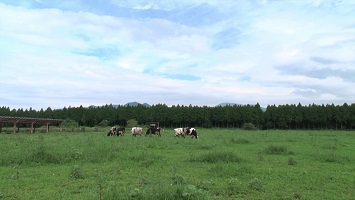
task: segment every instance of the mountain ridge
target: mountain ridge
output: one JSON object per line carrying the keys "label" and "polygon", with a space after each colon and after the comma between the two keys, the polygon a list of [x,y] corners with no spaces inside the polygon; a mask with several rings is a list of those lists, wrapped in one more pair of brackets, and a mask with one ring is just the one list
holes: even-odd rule
{"label": "mountain ridge", "polygon": [[[125,104],[122,106],[128,107],[126,106],[135,107],[137,106],[140,105],[147,107],[151,107],[151,105],[147,103],[140,103],[136,101],[132,101],[134,102],[129,102]],[[219,107],[232,106],[236,105],[239,106],[245,106],[245,104],[240,104],[228,102],[223,102],[225,103],[220,103],[213,107],[217,107],[221,106]],[[120,104],[112,104],[113,107],[116,108],[123,105]],[[261,110],[265,112],[266,110],[266,108],[261,107]],[[100,107],[98,106],[92,105],[89,107]]]}

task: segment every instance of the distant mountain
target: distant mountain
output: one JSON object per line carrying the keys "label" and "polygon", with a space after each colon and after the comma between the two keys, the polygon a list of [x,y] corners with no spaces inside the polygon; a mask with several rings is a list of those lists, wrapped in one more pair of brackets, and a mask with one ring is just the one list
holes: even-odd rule
{"label": "distant mountain", "polygon": [[[143,106],[147,107],[151,107],[151,105],[147,103],[143,103],[143,104],[142,103],[134,102],[129,102],[125,104],[122,106],[128,107],[127,106],[135,107],[139,105],[144,105]],[[223,103],[221,103],[215,106],[215,107],[219,107],[219,106],[223,107],[228,106],[233,106],[235,105],[240,106],[244,106],[243,104],[239,104],[227,102]],[[266,110],[266,108],[262,107],[261,106],[261,109],[264,113]],[[89,106],[95,108],[100,107],[100,106],[91,105]],[[111,105],[115,108],[116,108],[120,106],[121,106],[123,105]]]}
{"label": "distant mountain", "polygon": [[124,105],[124,106],[128,106],[135,107],[139,105],[142,105],[146,107],[150,107],[152,106],[146,103],[140,104],[142,103],[134,102],[130,102],[125,104]]}
{"label": "distant mountain", "polygon": [[[150,107],[152,106],[146,103],[140,104],[142,103],[134,102],[129,102],[125,104],[123,106],[128,107],[127,106],[135,107],[139,105],[142,105],[146,107]],[[97,108],[101,106],[99,106],[91,105],[88,107],[93,108]],[[115,108],[117,108],[123,105],[121,105],[115,104],[117,105],[111,105]]]}

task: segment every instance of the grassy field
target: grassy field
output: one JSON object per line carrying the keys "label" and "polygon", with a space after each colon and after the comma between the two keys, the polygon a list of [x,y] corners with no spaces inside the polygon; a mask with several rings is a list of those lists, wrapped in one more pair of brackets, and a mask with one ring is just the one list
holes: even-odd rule
{"label": "grassy field", "polygon": [[164,130],[162,137],[132,137],[129,133],[122,137],[107,137],[105,132],[61,132],[28,134],[23,133],[11,134],[0,134],[0,199],[96,199],[262,199],[355,199],[355,132],[343,131],[248,131],[233,129],[198,129],[199,139],[183,138],[174,138],[172,130]]}

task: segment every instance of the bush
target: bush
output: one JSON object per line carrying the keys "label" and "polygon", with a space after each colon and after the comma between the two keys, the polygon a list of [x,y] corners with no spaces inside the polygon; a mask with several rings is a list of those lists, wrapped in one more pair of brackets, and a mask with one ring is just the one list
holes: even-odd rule
{"label": "bush", "polygon": [[107,120],[102,120],[98,125],[102,127],[106,127],[109,126],[109,121]]}
{"label": "bush", "polygon": [[75,121],[71,119],[68,118],[64,120],[62,124],[62,127],[78,127],[79,126],[78,122]]}
{"label": "bush", "polygon": [[256,126],[254,124],[250,123],[244,123],[242,127],[243,130],[257,130]]}
{"label": "bush", "polygon": [[131,120],[127,120],[126,125],[126,127],[131,127],[129,128],[134,127],[138,126],[138,121],[135,119],[129,119]]}

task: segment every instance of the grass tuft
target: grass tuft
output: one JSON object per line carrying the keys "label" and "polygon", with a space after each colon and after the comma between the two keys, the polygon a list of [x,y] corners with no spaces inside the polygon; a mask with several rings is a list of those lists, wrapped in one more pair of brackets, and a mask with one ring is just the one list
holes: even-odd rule
{"label": "grass tuft", "polygon": [[60,159],[56,156],[48,151],[45,147],[44,145],[39,145],[34,151],[30,157],[29,158],[30,160],[28,161],[37,163],[54,164],[58,164],[60,163]]}
{"label": "grass tuft", "polygon": [[181,185],[185,183],[185,178],[182,176],[178,174],[176,174],[171,178],[172,180],[172,185]]}
{"label": "grass tuft", "polygon": [[82,179],[84,178],[84,174],[82,168],[78,165],[74,165],[71,169],[70,173],[70,177],[74,179]]}
{"label": "grass tuft", "polygon": [[297,165],[297,161],[293,158],[295,157],[289,157],[288,161],[288,165]]}
{"label": "grass tuft", "polygon": [[330,163],[346,163],[351,162],[351,161],[350,157],[346,156],[342,156],[335,153],[336,152],[330,151],[332,152],[328,152],[322,153],[317,155],[317,157],[320,161]]}
{"label": "grass tuft", "polygon": [[241,187],[242,185],[240,181],[236,178],[233,178],[229,180],[227,189],[230,196],[231,195],[235,195],[241,192]]}
{"label": "grass tuft", "polygon": [[194,185],[180,185],[170,186],[162,185],[156,184],[158,185],[151,185],[148,187],[135,187],[127,191],[122,191],[120,188],[116,187],[108,190],[105,199],[126,199],[143,200],[147,199],[162,200],[175,200],[179,199],[183,200],[188,199],[192,200],[194,199],[199,200],[203,200],[208,199],[207,194],[204,190],[198,188]]}
{"label": "grass tuft", "polygon": [[284,146],[271,145],[269,146],[268,147],[264,149],[264,153],[266,154],[275,155],[283,155],[287,154],[290,155],[294,154],[293,152],[288,150],[288,148]]}

